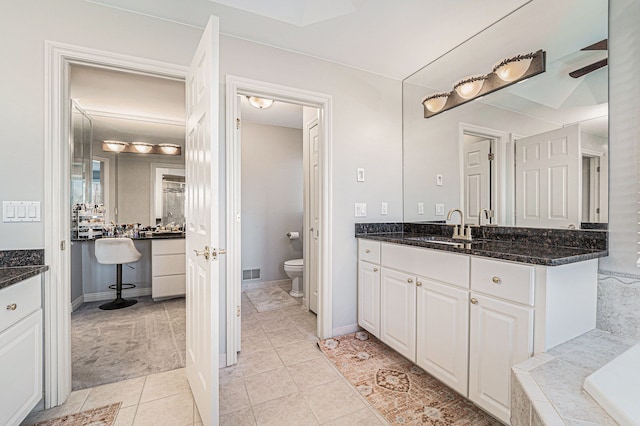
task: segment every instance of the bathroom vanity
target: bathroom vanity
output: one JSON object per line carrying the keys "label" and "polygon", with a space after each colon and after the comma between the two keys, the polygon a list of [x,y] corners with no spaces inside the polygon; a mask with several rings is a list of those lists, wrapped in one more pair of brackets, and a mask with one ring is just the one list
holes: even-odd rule
{"label": "bathroom vanity", "polygon": [[[595,328],[597,292],[597,258],[606,255],[606,235],[604,248],[593,241],[585,243],[588,247],[570,247],[557,244],[535,245],[536,238],[508,240],[503,235],[501,239],[458,243],[445,237],[452,228],[444,226],[431,226],[427,235],[413,232],[376,233],[358,232],[358,324],[401,354],[502,421],[509,423],[511,366]],[[559,235],[568,231],[554,230]]]}
{"label": "bathroom vanity", "polygon": [[2,254],[8,252],[0,252],[0,300],[2,304],[0,311],[0,376],[4,385],[0,389],[0,425],[18,425],[23,420],[42,398],[43,386],[43,326],[42,283],[41,273],[48,269],[43,265],[32,265],[4,266]]}

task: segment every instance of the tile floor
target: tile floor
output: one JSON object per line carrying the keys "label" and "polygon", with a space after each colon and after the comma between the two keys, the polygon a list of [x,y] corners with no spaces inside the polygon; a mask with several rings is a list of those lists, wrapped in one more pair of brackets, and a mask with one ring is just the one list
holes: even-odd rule
{"label": "tile floor", "polygon": [[[237,426],[252,425],[361,425],[372,426],[388,424],[326,359],[316,345],[316,317],[298,304],[259,313],[244,293],[242,300],[242,348],[237,365],[220,370],[220,424]],[[181,426],[201,424],[183,369],[179,369],[73,392],[65,405],[48,410],[31,414],[22,424],[26,425],[115,402],[123,402],[114,426],[164,425]]]}

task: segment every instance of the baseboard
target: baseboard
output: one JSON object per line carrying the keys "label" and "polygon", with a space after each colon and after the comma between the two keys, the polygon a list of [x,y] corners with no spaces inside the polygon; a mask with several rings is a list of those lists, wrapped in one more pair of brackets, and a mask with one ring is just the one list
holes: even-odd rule
{"label": "baseboard", "polygon": [[344,326],[335,328],[333,328],[332,332],[332,336],[341,336],[347,334],[353,333],[361,330],[357,323],[356,323]]}
{"label": "baseboard", "polygon": [[244,292],[248,290],[252,290],[262,288],[277,286],[285,284],[290,284],[292,280],[290,279],[285,279],[283,280],[279,280],[262,282],[243,282],[241,285],[241,291]]}
{"label": "baseboard", "polygon": [[84,297],[84,295],[80,295],[79,297],[72,301],[71,311],[73,312],[83,304],[85,300]]}
{"label": "baseboard", "polygon": [[[101,301],[111,300],[115,298],[115,290],[109,290],[111,291],[91,293],[84,294],[84,302],[88,302]],[[133,297],[146,296],[151,295],[152,289],[149,287],[145,288],[138,288],[123,290],[123,297]]]}

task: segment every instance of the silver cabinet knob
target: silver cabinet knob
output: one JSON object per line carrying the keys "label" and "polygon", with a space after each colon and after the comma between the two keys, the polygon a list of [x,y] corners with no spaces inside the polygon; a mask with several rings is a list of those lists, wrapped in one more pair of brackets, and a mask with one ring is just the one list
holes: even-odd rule
{"label": "silver cabinet knob", "polygon": [[17,304],[15,303],[11,303],[13,304],[7,305],[6,309],[8,310],[15,311],[17,308]]}
{"label": "silver cabinet knob", "polygon": [[412,278],[408,278],[407,281],[409,283],[413,283],[413,279]]}
{"label": "silver cabinet knob", "polygon": [[476,298],[472,298],[471,297],[470,302],[475,305],[476,303],[477,305],[478,301]]}
{"label": "silver cabinet knob", "polygon": [[378,268],[373,268],[374,273],[375,272],[378,272]]}
{"label": "silver cabinet knob", "polygon": [[370,250],[369,249],[365,249],[365,253],[370,253]]}
{"label": "silver cabinet knob", "polygon": [[416,284],[417,287],[422,286],[423,283],[419,281],[417,281]]}
{"label": "silver cabinet knob", "polygon": [[496,276],[495,275],[492,279],[493,283],[498,284],[502,283],[501,282],[501,278]]}

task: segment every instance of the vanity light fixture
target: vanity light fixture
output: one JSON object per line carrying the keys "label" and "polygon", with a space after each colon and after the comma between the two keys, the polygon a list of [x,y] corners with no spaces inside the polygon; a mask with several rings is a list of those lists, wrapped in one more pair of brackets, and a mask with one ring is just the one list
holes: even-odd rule
{"label": "vanity light fixture", "polygon": [[535,52],[519,55],[505,59],[495,65],[493,71],[500,79],[506,82],[512,82],[518,80],[526,73],[530,66],[532,61],[535,56]]}
{"label": "vanity light fixture", "polygon": [[450,94],[450,92],[440,92],[442,93],[437,93],[429,96],[423,100],[423,104],[425,108],[432,112],[439,112],[445,105]]}
{"label": "vanity light fixture", "polygon": [[430,95],[423,100],[424,112],[424,118],[428,118],[498,90],[542,73],[546,71],[546,52],[542,50],[530,53],[522,54],[507,58],[497,63],[493,68],[493,72],[486,75],[477,75],[464,78],[455,83],[452,91],[447,93],[441,92]]}
{"label": "vanity light fixture", "polygon": [[251,105],[259,109],[266,109],[272,106],[274,102],[274,100],[253,96],[247,96],[248,99]]}
{"label": "vanity light fixture", "polygon": [[154,147],[154,145],[149,143],[141,142],[132,142],[133,147],[135,148],[137,152],[142,153],[150,153]]}
{"label": "vanity light fixture", "polygon": [[106,145],[107,150],[110,151],[118,153],[122,152],[127,148],[128,144],[129,143],[119,141],[107,140],[103,142],[105,146]]}
{"label": "vanity light fixture", "polygon": [[460,80],[454,84],[454,89],[461,98],[467,99],[471,99],[477,96],[483,86],[485,81],[488,77],[485,75],[477,75],[464,78]]}
{"label": "vanity light fixture", "polygon": [[102,144],[102,150],[105,152],[147,154],[174,155],[178,156],[182,154],[182,150],[180,145],[172,144],[157,144],[159,145],[143,142],[130,142],[132,143],[110,140],[105,140]]}
{"label": "vanity light fixture", "polygon": [[180,147],[179,145],[169,144],[159,144],[158,146],[163,153],[169,155],[179,155],[180,153]]}

